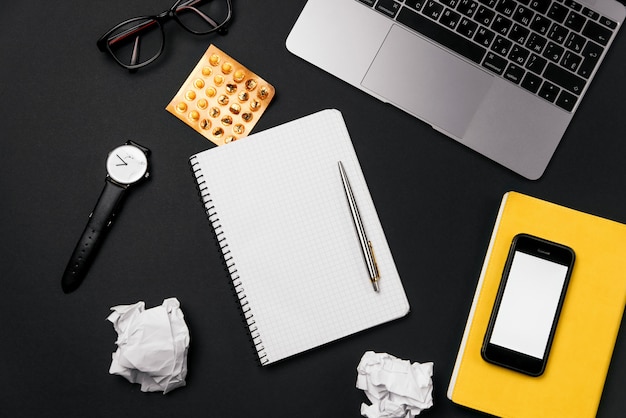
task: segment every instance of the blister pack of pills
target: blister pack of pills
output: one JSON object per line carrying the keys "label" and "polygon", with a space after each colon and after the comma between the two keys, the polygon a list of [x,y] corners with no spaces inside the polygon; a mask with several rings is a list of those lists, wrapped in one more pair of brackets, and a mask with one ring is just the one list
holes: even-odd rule
{"label": "blister pack of pills", "polygon": [[216,47],[211,45],[166,108],[171,113],[208,139],[218,145],[223,145],[248,135],[271,101],[275,93],[274,87],[256,74]]}

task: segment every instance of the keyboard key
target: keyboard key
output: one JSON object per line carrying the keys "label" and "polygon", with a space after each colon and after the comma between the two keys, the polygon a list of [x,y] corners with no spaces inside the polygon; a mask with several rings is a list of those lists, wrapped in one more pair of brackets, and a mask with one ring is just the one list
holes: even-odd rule
{"label": "keyboard key", "polygon": [[489,7],[489,8],[493,8],[496,6],[497,2],[497,0],[479,0],[479,2]]}
{"label": "keyboard key", "polygon": [[515,10],[517,6],[516,2],[513,0],[500,0],[495,8],[497,12],[501,13],[506,16],[510,17],[513,13]]}
{"label": "keyboard key", "polygon": [[541,88],[538,93],[538,95],[548,101],[553,102],[554,102],[560,90],[557,86],[547,81],[545,81],[541,87]]}
{"label": "keyboard key", "polygon": [[528,70],[540,75],[543,71],[547,63],[547,60],[535,54],[531,54],[531,55],[527,62],[526,67]]}
{"label": "keyboard key", "polygon": [[478,43],[486,48],[488,48],[495,37],[495,33],[486,28],[482,27],[479,27],[474,37],[474,40]]}
{"label": "keyboard key", "polygon": [[571,33],[567,40],[566,39],[565,45],[567,48],[577,53],[581,52],[586,41],[584,37],[575,33]]}
{"label": "keyboard key", "polygon": [[532,93],[537,93],[538,90],[541,84],[541,78],[529,72],[527,72],[524,77],[522,81],[521,86]]}
{"label": "keyboard key", "polygon": [[543,37],[535,33],[531,33],[526,44],[526,46],[534,52],[538,54],[542,52],[543,49],[547,42],[547,40]]}
{"label": "keyboard key", "polygon": [[507,68],[504,74],[504,78],[516,84],[520,83],[525,73],[524,69],[516,64],[510,63]]}
{"label": "keyboard key", "polygon": [[560,4],[555,2],[556,3],[553,3],[549,10],[547,14],[548,17],[560,23],[562,23],[564,20],[568,12],[568,9],[564,6]]}
{"label": "keyboard key", "polygon": [[373,6],[375,2],[375,0],[358,0],[365,4],[369,6]]}
{"label": "keyboard key", "polygon": [[442,0],[441,3],[453,9],[458,5],[459,1],[460,0]]}
{"label": "keyboard key", "polygon": [[575,73],[577,71],[579,66],[582,61],[582,57],[579,56],[570,51],[566,51],[561,61],[561,65],[565,68]]}
{"label": "keyboard key", "polygon": [[572,9],[577,11],[581,11],[582,7],[583,6],[579,3],[573,0],[565,0],[564,3],[566,6]]}
{"label": "keyboard key", "polygon": [[466,37],[471,39],[476,31],[478,27],[477,23],[465,17],[463,17],[460,22],[458,27],[457,28],[457,32]]}
{"label": "keyboard key", "polygon": [[503,58],[498,56],[492,52],[488,52],[482,65],[483,67],[488,69],[498,75],[502,75],[507,65],[507,60]]}
{"label": "keyboard key", "polygon": [[591,75],[603,52],[603,48],[593,42],[589,41],[585,46],[581,54],[583,58],[583,61],[578,71],[578,75],[587,78]]}
{"label": "keyboard key", "polygon": [[444,12],[443,12],[439,21],[445,26],[453,30],[456,26],[461,18],[461,15],[450,9],[446,8]]}
{"label": "keyboard key", "polygon": [[491,23],[495,15],[495,12],[486,7],[482,5],[480,5],[477,10],[474,16],[474,19],[479,23],[483,25],[488,27]]}
{"label": "keyboard key", "polygon": [[531,22],[534,12],[530,9],[523,6],[518,6],[513,16],[513,20],[516,21],[525,26],[529,26]]}
{"label": "keyboard key", "polygon": [[545,35],[547,32],[551,24],[551,21],[545,17],[537,14],[534,18],[531,24],[531,29],[543,35]]}
{"label": "keyboard key", "polygon": [[582,14],[588,18],[593,20],[597,20],[599,18],[599,14],[596,12],[586,7],[585,6],[582,10]]}
{"label": "keyboard key", "polygon": [[400,9],[402,5],[392,0],[378,0],[375,9],[379,11],[392,18],[394,18]]}
{"label": "keyboard key", "polygon": [[611,30],[604,27],[592,21],[588,21],[584,28],[582,32],[583,35],[603,45],[607,45],[608,42],[612,34]]}
{"label": "keyboard key", "polygon": [[478,45],[467,39],[414,12],[407,8],[402,8],[397,18],[398,22],[407,26],[464,57],[478,64],[481,63],[486,50]]}
{"label": "keyboard key", "polygon": [[575,94],[580,95],[586,83],[584,79],[552,63],[548,63],[543,75],[546,79]]}
{"label": "keyboard key", "polygon": [[605,26],[611,29],[615,29],[617,27],[617,23],[614,21],[610,19],[605,17],[601,17],[599,20],[600,23]]}
{"label": "keyboard key", "polygon": [[566,91],[562,90],[555,103],[558,106],[569,112],[573,109],[577,100],[577,97]]}
{"label": "keyboard key", "polygon": [[426,0],[411,0],[404,3],[408,6],[417,11],[420,11],[422,8]]}
{"label": "keyboard key", "polygon": [[512,21],[503,16],[499,15],[497,15],[492,24],[491,27],[494,31],[502,35],[506,35],[508,31],[512,24]]}
{"label": "keyboard key", "polygon": [[544,14],[548,9],[551,3],[551,0],[531,0],[529,4],[529,7],[539,13]]}
{"label": "keyboard key", "polygon": [[520,45],[524,45],[530,33],[528,29],[517,24],[514,24],[508,36],[508,38],[520,44]]}
{"label": "keyboard key", "polygon": [[579,14],[574,12],[570,12],[565,20],[564,25],[570,29],[574,31],[579,32],[582,28],[583,27],[586,20],[585,17]]}
{"label": "keyboard key", "polygon": [[444,6],[432,0],[430,0],[426,2],[422,13],[428,17],[432,18],[434,20],[438,20],[442,12],[443,12]]}
{"label": "keyboard key", "polygon": [[456,9],[458,12],[464,15],[469,17],[473,16],[473,15],[476,10],[478,5],[475,1],[471,0],[460,0],[460,1]]}
{"label": "keyboard key", "polygon": [[497,36],[491,47],[492,50],[500,55],[504,56],[508,56],[507,55],[512,46],[512,42],[509,40],[501,36]]}
{"label": "keyboard key", "polygon": [[559,44],[563,44],[564,43],[569,32],[566,28],[555,23],[552,26],[547,34],[548,38],[554,41]]}
{"label": "keyboard key", "polygon": [[520,66],[523,66],[530,53],[527,49],[515,44],[511,49],[508,57],[510,61]]}
{"label": "keyboard key", "polygon": [[548,43],[544,51],[543,56],[555,62],[558,62],[561,58],[564,52],[564,48],[552,42],[548,42]]}

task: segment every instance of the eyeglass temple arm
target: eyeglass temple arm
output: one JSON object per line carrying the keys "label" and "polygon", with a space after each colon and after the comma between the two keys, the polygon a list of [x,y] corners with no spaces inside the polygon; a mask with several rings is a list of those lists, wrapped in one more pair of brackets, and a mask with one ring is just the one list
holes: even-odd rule
{"label": "eyeglass temple arm", "polygon": [[139,53],[140,37],[136,36],[134,41],[133,48],[130,61],[130,65],[132,66],[136,65],[139,60]]}
{"label": "eyeglass temple arm", "polygon": [[114,44],[138,33],[156,24],[156,20],[149,20],[131,27],[115,35],[101,40],[106,42],[110,45],[114,45]]}

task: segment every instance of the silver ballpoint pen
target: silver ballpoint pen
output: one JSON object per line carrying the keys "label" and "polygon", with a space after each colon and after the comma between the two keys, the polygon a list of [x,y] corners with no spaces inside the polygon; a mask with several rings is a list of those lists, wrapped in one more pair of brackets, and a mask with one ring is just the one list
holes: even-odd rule
{"label": "silver ballpoint pen", "polygon": [[378,282],[380,278],[378,269],[374,254],[373,248],[371,243],[368,239],[364,229],[360,215],[348,178],[341,161],[339,161],[338,164],[341,177],[345,192],[359,240],[371,281],[375,291],[379,292],[379,286]]}

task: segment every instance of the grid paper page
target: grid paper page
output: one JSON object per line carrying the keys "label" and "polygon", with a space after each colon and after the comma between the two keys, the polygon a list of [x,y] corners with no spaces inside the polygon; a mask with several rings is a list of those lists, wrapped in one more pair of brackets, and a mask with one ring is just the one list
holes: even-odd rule
{"label": "grid paper page", "polygon": [[[409,305],[342,116],[338,110],[326,110],[253,135],[223,147],[211,149],[190,158],[207,193],[207,211],[214,214],[209,217],[220,236],[222,249],[231,266],[229,270],[242,304],[262,364],[268,364],[365,329],[407,315]],[[342,161],[353,190],[366,232],[373,246],[380,273],[380,292],[375,292],[370,281],[339,173],[338,161]]]}

